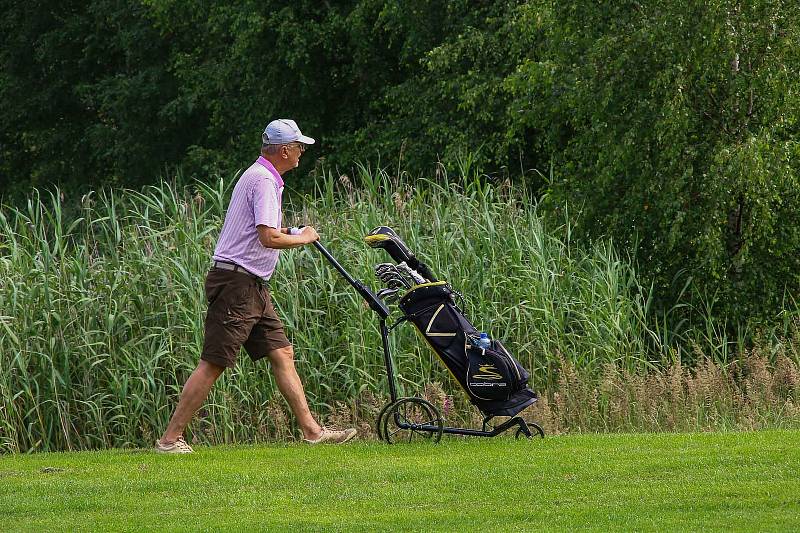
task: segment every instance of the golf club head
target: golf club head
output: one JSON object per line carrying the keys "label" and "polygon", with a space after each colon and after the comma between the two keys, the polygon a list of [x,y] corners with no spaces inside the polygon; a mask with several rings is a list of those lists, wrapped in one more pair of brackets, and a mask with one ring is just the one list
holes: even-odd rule
{"label": "golf club head", "polygon": [[396,266],[392,263],[382,263],[378,264],[374,267],[377,274],[379,272],[391,271],[396,270]]}
{"label": "golf club head", "polygon": [[384,248],[394,260],[398,262],[416,262],[414,255],[398,235],[390,228],[386,226],[379,226],[371,231],[364,239],[367,244],[373,248]]}
{"label": "golf club head", "polygon": [[401,276],[393,276],[385,281],[385,282],[389,288],[396,289],[403,288],[407,289],[412,286]]}
{"label": "golf club head", "polygon": [[379,226],[371,231],[364,239],[367,244],[373,248],[384,248],[397,263],[401,263],[405,262],[409,267],[413,269],[427,281],[432,282],[438,281],[436,277],[431,271],[430,268],[419,260],[410,250],[398,235],[390,228],[386,226]]}
{"label": "golf club head", "polygon": [[401,276],[400,272],[394,264],[388,263],[383,263],[375,266],[375,273],[378,278],[385,282],[389,279],[399,277]]}
{"label": "golf club head", "polygon": [[386,302],[391,303],[397,300],[399,295],[399,288],[385,288],[380,290],[377,294],[377,296]]}
{"label": "golf club head", "polygon": [[389,289],[410,288],[409,284],[403,276],[400,271],[398,271],[394,265],[388,264],[385,264],[376,266],[376,275]]}

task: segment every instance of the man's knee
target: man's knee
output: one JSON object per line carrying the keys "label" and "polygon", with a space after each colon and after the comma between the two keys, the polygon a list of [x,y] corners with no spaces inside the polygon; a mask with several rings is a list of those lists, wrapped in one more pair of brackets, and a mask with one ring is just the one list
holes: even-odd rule
{"label": "man's knee", "polygon": [[196,370],[200,372],[204,375],[208,377],[218,378],[224,371],[225,367],[215,364],[205,360],[201,359]]}
{"label": "man's knee", "polygon": [[269,354],[270,363],[277,367],[285,367],[294,365],[294,353],[293,346],[288,346],[272,350]]}

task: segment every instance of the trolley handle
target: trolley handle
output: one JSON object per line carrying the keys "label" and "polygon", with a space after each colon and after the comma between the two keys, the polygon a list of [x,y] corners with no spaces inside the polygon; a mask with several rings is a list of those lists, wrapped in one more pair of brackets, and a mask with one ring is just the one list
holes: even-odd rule
{"label": "trolley handle", "polygon": [[[363,297],[373,311],[374,311],[384,319],[390,315],[390,310],[383,301],[379,298],[361,281],[350,275],[347,271],[319,241],[314,241],[313,244],[350,285]],[[296,228],[289,228],[290,234],[295,230],[299,231],[303,226]]]}

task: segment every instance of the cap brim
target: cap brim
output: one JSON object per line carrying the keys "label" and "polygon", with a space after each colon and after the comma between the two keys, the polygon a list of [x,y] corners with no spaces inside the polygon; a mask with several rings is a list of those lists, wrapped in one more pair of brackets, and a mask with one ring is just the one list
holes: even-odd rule
{"label": "cap brim", "polygon": [[311,145],[315,144],[315,139],[302,135],[301,134],[297,140],[297,141],[302,143],[304,144]]}

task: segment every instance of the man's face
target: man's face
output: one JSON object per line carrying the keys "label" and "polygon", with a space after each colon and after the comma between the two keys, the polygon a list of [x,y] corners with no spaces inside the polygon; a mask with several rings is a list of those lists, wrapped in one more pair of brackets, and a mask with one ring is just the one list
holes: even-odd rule
{"label": "man's face", "polygon": [[299,161],[302,155],[305,150],[305,146],[304,144],[297,142],[286,144],[285,150],[287,150],[288,162],[291,168],[295,168],[299,165]]}

